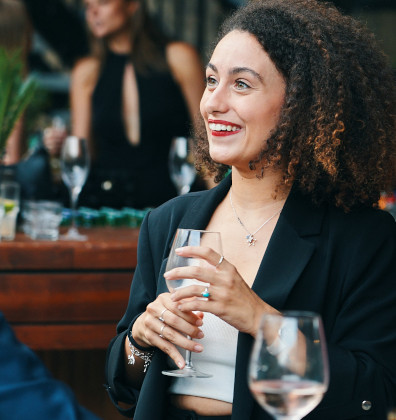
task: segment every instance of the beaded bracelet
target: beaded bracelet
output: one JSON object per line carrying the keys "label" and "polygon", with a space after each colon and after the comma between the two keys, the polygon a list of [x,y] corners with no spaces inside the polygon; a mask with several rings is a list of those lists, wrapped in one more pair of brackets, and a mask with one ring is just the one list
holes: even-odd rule
{"label": "beaded bracelet", "polygon": [[134,365],[136,361],[135,359],[135,355],[144,361],[144,365],[143,372],[144,374],[146,372],[151,362],[154,352],[155,351],[140,351],[130,342],[129,335],[127,336],[129,348],[131,353],[128,357],[128,364],[133,365]]}

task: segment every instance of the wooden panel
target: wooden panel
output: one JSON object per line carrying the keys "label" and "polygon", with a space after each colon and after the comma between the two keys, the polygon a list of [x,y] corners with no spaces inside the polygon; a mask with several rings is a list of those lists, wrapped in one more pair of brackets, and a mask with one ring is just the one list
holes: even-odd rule
{"label": "wooden panel", "polygon": [[77,349],[81,350],[100,349],[106,349],[110,341],[116,334],[116,327],[117,321],[113,324],[106,324],[102,323],[94,324],[62,325],[22,325],[14,324],[13,329],[18,339],[34,350],[72,350]]}
{"label": "wooden panel", "polygon": [[21,242],[12,243],[12,245],[5,242],[0,242],[0,270],[33,269],[43,269],[48,268],[48,264],[52,268],[73,267],[73,250],[70,248],[53,246],[55,245],[48,242],[44,243],[32,242]]}
{"label": "wooden panel", "polygon": [[20,232],[16,236],[15,242],[0,242],[0,271],[31,270],[39,270],[43,271],[54,270],[89,269],[126,269],[136,267],[137,242],[139,230],[128,228],[96,228],[94,229],[81,229],[82,233],[88,235],[88,240],[83,242],[63,241],[50,242],[46,241],[35,241]]}
{"label": "wooden panel", "polygon": [[0,308],[10,323],[32,323],[45,322],[49,324],[61,322],[83,322],[118,321],[125,311],[129,296],[129,290],[133,274],[133,270],[122,272],[65,272],[43,273],[2,274],[0,282]]}

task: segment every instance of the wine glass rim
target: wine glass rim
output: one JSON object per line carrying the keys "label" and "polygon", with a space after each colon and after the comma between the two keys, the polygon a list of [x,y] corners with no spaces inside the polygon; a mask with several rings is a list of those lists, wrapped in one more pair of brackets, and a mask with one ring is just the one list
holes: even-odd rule
{"label": "wine glass rim", "polygon": [[274,316],[272,317],[292,317],[313,318],[321,318],[320,314],[313,311],[301,310],[285,310],[278,313],[264,314],[263,313],[262,318]]}
{"label": "wine glass rim", "polygon": [[197,232],[206,233],[216,233],[220,234],[220,232],[218,231],[214,231],[198,229],[184,228],[177,228],[178,231],[184,230],[185,231]]}

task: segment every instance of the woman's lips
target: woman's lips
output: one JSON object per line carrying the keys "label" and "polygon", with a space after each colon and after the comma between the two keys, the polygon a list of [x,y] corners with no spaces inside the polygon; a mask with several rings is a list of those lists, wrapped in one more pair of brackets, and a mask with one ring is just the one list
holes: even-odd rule
{"label": "woman's lips", "polygon": [[241,130],[241,127],[238,125],[227,121],[219,120],[208,120],[208,124],[209,128],[210,129],[213,136],[219,136],[219,137],[232,135]]}

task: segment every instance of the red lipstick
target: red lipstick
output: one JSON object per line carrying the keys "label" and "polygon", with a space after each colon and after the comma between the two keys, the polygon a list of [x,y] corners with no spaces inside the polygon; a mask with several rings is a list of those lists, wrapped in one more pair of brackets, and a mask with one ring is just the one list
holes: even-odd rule
{"label": "red lipstick", "polygon": [[215,136],[221,137],[233,135],[241,130],[241,128],[239,125],[232,123],[228,121],[220,120],[216,120],[208,119],[208,124],[219,124],[227,126],[235,127],[237,129],[233,131],[222,130],[222,131],[211,130],[212,135]]}

